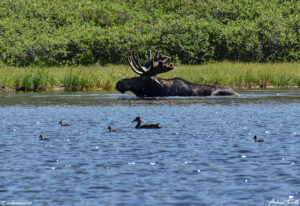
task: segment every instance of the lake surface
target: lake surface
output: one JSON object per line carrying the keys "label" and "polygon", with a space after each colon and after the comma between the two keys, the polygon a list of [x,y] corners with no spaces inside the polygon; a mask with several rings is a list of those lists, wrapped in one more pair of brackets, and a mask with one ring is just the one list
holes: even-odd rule
{"label": "lake surface", "polygon": [[[240,92],[240,96],[232,97],[203,97],[183,98],[179,97],[139,99],[130,94],[72,93],[0,93],[0,200],[2,204],[16,203],[38,205],[199,205],[274,205],[288,200],[295,205],[300,198],[300,90],[249,90]],[[137,116],[141,116],[144,122],[159,122],[164,128],[157,130],[136,130],[132,121]],[[255,143],[253,139],[254,134],[264,139],[264,143]],[[62,120],[73,125],[69,127],[62,127],[57,123]],[[109,125],[121,131],[111,133],[106,130]],[[39,134],[52,139],[49,141],[39,141]]]}

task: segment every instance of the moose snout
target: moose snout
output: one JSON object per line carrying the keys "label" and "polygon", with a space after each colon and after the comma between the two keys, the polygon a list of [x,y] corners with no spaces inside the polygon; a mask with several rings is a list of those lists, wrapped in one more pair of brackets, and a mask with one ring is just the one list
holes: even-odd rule
{"label": "moose snout", "polygon": [[127,90],[124,88],[124,83],[122,81],[118,81],[116,87],[116,88],[119,92],[123,93]]}

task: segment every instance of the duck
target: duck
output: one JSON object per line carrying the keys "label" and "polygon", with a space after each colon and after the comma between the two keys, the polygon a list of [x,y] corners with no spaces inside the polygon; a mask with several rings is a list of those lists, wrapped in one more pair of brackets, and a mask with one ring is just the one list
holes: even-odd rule
{"label": "duck", "polygon": [[264,142],[264,139],[257,139],[257,138],[256,134],[253,138],[254,138],[255,142]]}
{"label": "duck", "polygon": [[43,137],[42,135],[38,136],[40,137],[40,140],[50,140],[50,138]]}
{"label": "duck", "polygon": [[120,130],[114,129],[113,130],[111,126],[107,126],[109,127],[107,128],[109,131],[110,132],[116,132]]}
{"label": "duck", "polygon": [[71,126],[71,124],[63,123],[62,119],[59,123],[60,124],[62,125],[60,126]]}
{"label": "duck", "polygon": [[132,122],[133,122],[137,121],[137,125],[134,127],[137,129],[148,129],[146,128],[153,129],[157,129],[161,128],[161,127],[159,123],[150,123],[141,125],[141,116],[140,118],[139,116],[135,118]]}

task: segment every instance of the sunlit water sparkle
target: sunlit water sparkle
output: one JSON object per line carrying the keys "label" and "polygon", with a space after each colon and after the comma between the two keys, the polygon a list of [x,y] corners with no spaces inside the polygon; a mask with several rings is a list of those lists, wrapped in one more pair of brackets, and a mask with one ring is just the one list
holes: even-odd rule
{"label": "sunlit water sparkle", "polygon": [[[272,199],[284,201],[289,199],[300,200],[300,90],[250,90],[242,92],[240,96],[232,97],[155,98],[139,99],[129,94],[71,93],[0,93],[0,201],[32,201],[34,205],[158,205],[267,205]],[[138,130],[134,128],[135,123],[131,122],[136,116],[141,116],[145,122],[159,122],[164,128],[155,130]],[[255,143],[253,139],[254,134],[266,141],[262,143]],[[69,127],[62,127],[57,123],[62,120],[73,125]],[[49,141],[39,141],[39,134],[52,139]],[[108,125],[120,132],[107,132]]]}

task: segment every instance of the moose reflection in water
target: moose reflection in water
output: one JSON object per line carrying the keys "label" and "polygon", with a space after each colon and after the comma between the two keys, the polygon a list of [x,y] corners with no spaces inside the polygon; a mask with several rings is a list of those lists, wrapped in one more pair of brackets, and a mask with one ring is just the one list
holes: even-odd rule
{"label": "moose reflection in water", "polygon": [[165,65],[171,58],[167,56],[163,56],[158,49],[153,59],[150,50],[149,52],[149,61],[145,65],[141,65],[139,58],[137,58],[134,50],[132,50],[128,58],[128,62],[132,70],[140,76],[136,77],[121,79],[117,84],[116,89],[122,93],[129,91],[133,92],[136,96],[143,97],[168,96],[208,96],[212,95],[216,96],[227,95],[236,95],[238,94],[229,87],[225,86],[207,85],[199,85],[191,83],[180,78],[167,79],[163,79],[156,76],[158,74],[170,71],[174,68],[174,64]]}

